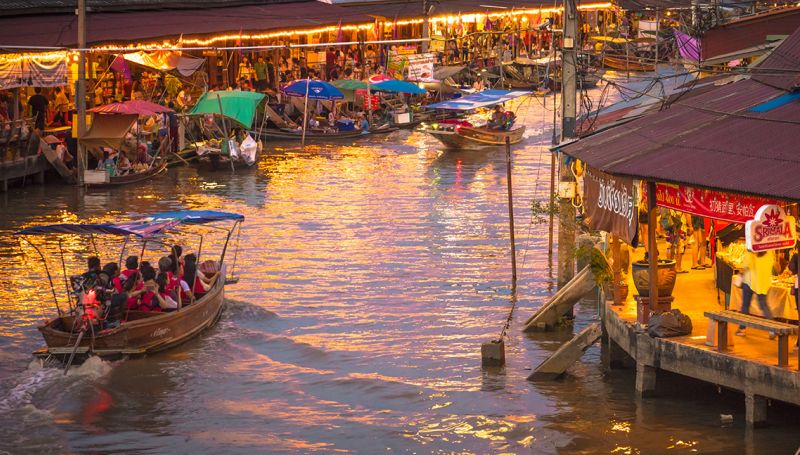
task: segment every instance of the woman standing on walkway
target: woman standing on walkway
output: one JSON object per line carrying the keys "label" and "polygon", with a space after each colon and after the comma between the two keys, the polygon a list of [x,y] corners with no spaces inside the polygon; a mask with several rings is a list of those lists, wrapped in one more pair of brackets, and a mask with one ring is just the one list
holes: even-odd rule
{"label": "woman standing on walkway", "polygon": [[[775,272],[776,265],[774,251],[753,252],[747,252],[745,257],[744,266],[742,277],[742,302],[741,313],[748,314],[753,295],[755,294],[764,318],[772,320],[772,315],[767,302],[767,294],[772,284],[772,277]],[[737,336],[745,336],[745,326],[740,326],[736,333]],[[774,338],[774,333],[770,333],[770,339]]]}

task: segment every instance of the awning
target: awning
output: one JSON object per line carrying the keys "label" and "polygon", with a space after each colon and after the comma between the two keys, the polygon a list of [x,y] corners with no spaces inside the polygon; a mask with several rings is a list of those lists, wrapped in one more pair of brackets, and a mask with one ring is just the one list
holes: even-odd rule
{"label": "awning", "polygon": [[0,89],[8,89],[22,87],[53,87],[66,85],[68,81],[67,58],[66,54],[43,54],[39,55],[5,54],[4,58],[0,59]]}
{"label": "awning", "polygon": [[205,210],[182,210],[184,211],[163,212],[148,216],[144,219],[153,221],[172,220],[177,220],[184,224],[204,224],[219,221],[240,221],[244,220],[244,216],[236,213],[228,212]]}
{"label": "awning", "polygon": [[426,93],[426,90],[412,83],[404,81],[391,79],[393,80],[385,80],[372,85],[375,91],[380,91],[398,93],[421,94]]}
{"label": "awning", "polygon": [[431,104],[424,107],[431,109],[469,110],[487,107],[507,102],[519,97],[531,95],[531,92],[526,91],[490,90],[486,90],[481,92],[468,95],[452,100]]}
{"label": "awning", "polygon": [[17,232],[14,235],[38,235],[61,234],[71,234],[86,235],[101,234],[123,236],[127,236],[131,235],[141,237],[150,237],[158,234],[169,228],[180,223],[176,220],[154,222],[136,222],[113,224],[57,224],[31,227]]}
{"label": "awning", "polygon": [[80,142],[87,148],[92,149],[104,146],[119,150],[122,146],[124,139],[126,135],[137,120],[137,115],[122,114],[118,115],[98,114],[92,120],[92,124],[88,131],[80,138]]}
{"label": "awning", "polygon": [[192,109],[189,115],[216,114],[221,114],[236,121],[247,128],[251,128],[253,123],[254,118],[257,105],[264,99],[265,95],[261,93],[233,90],[229,91],[213,91],[203,94]]}
{"label": "awning", "polygon": [[124,59],[131,62],[164,72],[176,70],[183,76],[190,76],[200,68],[206,59],[186,56],[182,55],[178,52],[166,51],[158,51],[149,53],[142,51],[123,54]]}
{"label": "awning", "polygon": [[441,81],[457,74],[466,69],[466,66],[443,66],[437,67],[434,71],[433,78]]}
{"label": "awning", "polygon": [[182,211],[166,212],[154,214],[138,220],[121,223],[83,224],[71,224],[63,223],[33,227],[18,231],[13,235],[80,234],[84,235],[95,234],[102,234],[124,236],[132,235],[140,237],[148,237],[159,234],[168,229],[180,224],[204,224],[219,221],[244,221],[244,216],[236,213],[205,210],[186,210]]}
{"label": "awning", "polygon": [[157,114],[174,112],[172,109],[158,104],[143,100],[130,100],[125,102],[113,103],[99,106],[88,110],[88,112],[107,114],[128,114],[140,116],[149,116]]}

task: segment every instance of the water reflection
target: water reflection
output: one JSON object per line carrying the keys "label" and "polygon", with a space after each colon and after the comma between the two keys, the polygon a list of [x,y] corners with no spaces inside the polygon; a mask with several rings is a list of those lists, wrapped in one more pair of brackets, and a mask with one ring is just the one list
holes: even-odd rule
{"label": "water reflection", "polygon": [[[0,451],[29,452],[307,453],[311,452],[526,453],[651,453],[742,449],[742,427],[718,428],[711,424],[721,411],[738,413],[710,400],[693,405],[690,399],[635,403],[631,373],[603,374],[596,349],[591,350],[564,381],[530,384],[524,378],[556,346],[560,336],[522,336],[519,325],[542,301],[553,281],[546,258],[547,228],[530,223],[531,201],[548,195],[551,110],[529,101],[518,114],[529,126],[529,135],[513,154],[520,275],[518,312],[506,341],[507,366],[497,373],[480,369],[480,343],[497,337],[507,315],[510,277],[504,152],[443,152],[435,140],[411,131],[328,145],[276,144],[252,170],[207,172],[181,167],[141,186],[86,193],[60,185],[18,189],[0,197],[0,255],[4,262],[0,274]],[[56,370],[28,369],[29,353],[42,343],[35,328],[51,311],[44,271],[8,234],[32,224],[84,220],[104,221],[177,208],[220,209],[244,213],[239,284],[226,288],[228,307],[218,327],[182,347],[147,358],[86,367],[92,372],[64,377]],[[93,248],[67,236],[61,240],[71,269],[80,269]],[[751,447],[788,449],[795,441],[777,431],[752,436]],[[585,326],[596,312],[588,306],[578,313],[577,328]],[[196,249],[196,239],[186,235],[180,243]],[[146,257],[161,255],[155,248],[146,252]],[[104,262],[112,257],[99,245]]]}

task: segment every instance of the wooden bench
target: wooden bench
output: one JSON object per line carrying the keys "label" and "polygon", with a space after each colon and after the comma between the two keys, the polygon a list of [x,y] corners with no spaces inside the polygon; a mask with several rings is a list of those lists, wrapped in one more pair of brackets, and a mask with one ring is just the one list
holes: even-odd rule
{"label": "wooden bench", "polygon": [[721,352],[728,350],[728,342],[727,337],[728,331],[727,324],[731,323],[775,333],[778,338],[778,366],[784,367],[788,366],[789,348],[789,335],[796,335],[798,332],[798,326],[770,320],[733,311],[727,311],[709,312],[705,312],[704,315],[717,323],[717,341],[718,351]]}

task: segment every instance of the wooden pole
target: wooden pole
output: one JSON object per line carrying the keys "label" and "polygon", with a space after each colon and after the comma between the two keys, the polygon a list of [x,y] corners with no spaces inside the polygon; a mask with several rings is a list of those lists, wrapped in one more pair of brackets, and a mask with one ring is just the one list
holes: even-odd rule
{"label": "wooden pole", "polygon": [[304,108],[303,123],[302,134],[301,147],[302,145],[304,148],[307,126],[307,114],[309,94],[310,79],[306,79],[306,88],[304,100]]}
{"label": "wooden pole", "polygon": [[657,68],[659,57],[659,18],[660,20],[659,14],[659,10],[660,9],[656,8],[655,15],[655,57],[654,68],[657,73]]}
{"label": "wooden pole", "polygon": [[657,219],[658,215],[656,199],[656,183],[653,181],[647,181],[648,211],[648,238],[649,260],[649,284],[650,306],[650,310],[656,310],[659,296],[658,293],[658,250],[656,234]]}
{"label": "wooden pole", "polygon": [[547,207],[549,214],[549,231],[548,254],[549,261],[552,263],[554,234],[554,204],[553,204],[556,192],[555,184],[557,160],[556,159],[556,153],[552,152],[551,155],[551,164],[550,187],[550,193],[548,196]]}
{"label": "wooden pole", "polygon": [[[75,102],[77,114],[77,134],[79,139],[85,134],[86,128],[86,50],[86,0],[78,0],[77,10],[78,20],[78,45],[79,49],[78,72],[78,80],[76,81]],[[78,139],[77,158],[77,184],[82,186],[84,183],[84,176],[86,165],[86,150]]]}
{"label": "wooden pole", "polygon": [[232,152],[230,144],[230,138],[226,120],[223,109],[223,105],[222,105],[220,96],[221,95],[217,94],[219,109],[223,125],[223,130],[225,137],[225,143],[229,149],[229,159],[232,171],[236,172],[235,171]]}
{"label": "wooden pole", "polygon": [[507,187],[508,203],[509,221],[512,268],[512,293],[516,291],[517,281],[516,248],[515,250],[515,232],[513,206],[512,179],[512,171],[510,138],[507,132],[505,139],[507,174]]}

